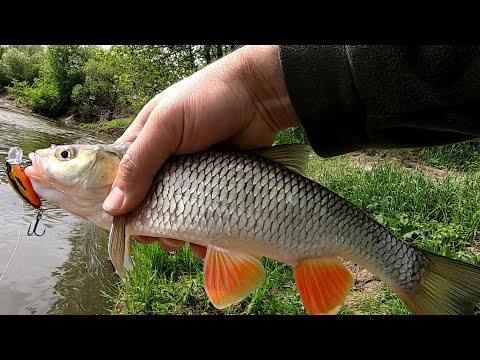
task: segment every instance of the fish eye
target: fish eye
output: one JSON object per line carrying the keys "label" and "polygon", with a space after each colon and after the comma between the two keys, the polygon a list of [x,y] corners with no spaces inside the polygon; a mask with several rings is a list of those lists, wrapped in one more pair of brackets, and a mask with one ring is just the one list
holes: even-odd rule
{"label": "fish eye", "polygon": [[59,148],[56,152],[56,158],[60,160],[69,160],[75,157],[76,155],[76,153],[74,149],[72,148]]}

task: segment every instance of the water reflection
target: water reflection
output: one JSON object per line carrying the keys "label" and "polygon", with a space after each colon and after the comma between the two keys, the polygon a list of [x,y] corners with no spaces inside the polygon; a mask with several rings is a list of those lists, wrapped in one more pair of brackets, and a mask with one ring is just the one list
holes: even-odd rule
{"label": "water reflection", "polygon": [[[10,187],[6,179],[2,178],[0,186],[0,275],[1,275],[18,241],[18,247],[9,267],[0,283],[0,314],[105,314],[108,303],[101,293],[105,286],[109,286],[118,280],[108,259],[107,246],[107,232],[90,223],[81,220],[69,214],[57,206],[49,203],[43,202],[44,212],[39,229],[47,228],[43,237],[27,236],[28,222],[35,223],[36,210],[23,203]],[[4,174],[5,168],[4,159],[10,147],[17,146],[22,148],[25,156],[36,149],[49,147],[53,143],[59,145],[71,143],[92,143],[107,142],[82,131],[69,129],[43,118],[0,109],[0,174]]]}
{"label": "water reflection", "polygon": [[90,223],[81,222],[69,238],[71,248],[68,260],[53,274],[60,279],[53,288],[63,297],[53,304],[49,312],[55,314],[75,314],[79,313],[98,314],[106,313],[110,304],[107,298],[102,295],[100,290],[113,287],[118,279],[114,274],[114,270],[107,254],[108,232]]}

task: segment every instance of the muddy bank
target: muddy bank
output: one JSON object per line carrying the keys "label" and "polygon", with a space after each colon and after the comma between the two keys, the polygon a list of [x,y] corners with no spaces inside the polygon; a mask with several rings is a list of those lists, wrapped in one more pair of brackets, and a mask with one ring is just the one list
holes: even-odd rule
{"label": "muddy bank", "polygon": [[15,99],[9,98],[7,92],[3,91],[4,92],[0,91],[0,108],[6,109],[12,111],[42,118],[46,118],[68,125],[73,125],[73,115],[66,115],[54,117],[46,117],[36,113],[26,105],[17,103]]}
{"label": "muddy bank", "polygon": [[26,105],[20,104],[13,99],[9,98],[7,92],[3,91],[2,93],[0,90],[0,109],[4,109],[40,118],[52,120],[70,128],[74,128],[83,130],[98,136],[107,137],[114,140],[121,136],[128,126],[110,127],[106,128],[101,126],[101,122],[96,126],[93,122],[92,126],[86,127],[81,126],[81,124],[75,121],[75,115],[65,115],[53,117],[46,117],[36,113]]}
{"label": "muddy bank", "polygon": [[22,113],[29,114],[29,115],[34,114],[33,111],[26,106],[17,104],[15,100],[11,99],[9,99],[7,93],[5,92],[0,92],[0,108],[1,108]]}

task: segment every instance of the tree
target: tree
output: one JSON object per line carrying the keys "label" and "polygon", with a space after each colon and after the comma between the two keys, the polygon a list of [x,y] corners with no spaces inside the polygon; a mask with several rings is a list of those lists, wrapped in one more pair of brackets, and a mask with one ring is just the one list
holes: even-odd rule
{"label": "tree", "polygon": [[0,87],[5,87],[11,84],[15,80],[19,82],[24,82],[29,85],[33,84],[35,78],[39,76],[40,69],[43,64],[45,57],[45,49],[41,46],[28,46],[23,45],[19,46],[0,47],[2,50],[0,60]]}
{"label": "tree", "polygon": [[83,84],[78,84],[73,88],[72,95],[72,99],[78,106],[78,111],[82,118],[86,120],[102,119],[112,120],[116,112],[123,108],[127,107],[127,102],[126,97],[127,89],[125,85],[121,80],[121,68],[119,64],[118,58],[114,52],[100,49],[87,62],[84,70],[85,76],[85,80]]}
{"label": "tree", "polygon": [[132,104],[134,111],[138,111],[155,95],[174,83],[191,74],[197,69],[197,49],[191,45],[177,45],[165,46],[159,45],[151,46],[128,45],[130,46],[112,46],[111,51],[115,52],[118,59],[120,68],[122,68],[121,75],[119,81],[128,89],[127,93],[128,101]]}
{"label": "tree", "polygon": [[53,116],[68,112],[72,105],[71,95],[75,85],[80,84],[84,82],[84,67],[89,58],[92,57],[98,47],[94,46],[66,45],[52,45],[47,48],[45,60],[40,70],[40,76],[36,78],[32,86],[24,88],[22,92],[24,98],[33,110],[47,116]]}
{"label": "tree", "polygon": [[45,80],[56,85],[60,98],[60,109],[67,109],[71,104],[71,93],[75,85],[83,83],[84,79],[84,67],[89,58],[93,56],[97,47],[85,47],[78,45],[53,45],[48,47],[47,56],[47,66],[44,70]]}
{"label": "tree", "polygon": [[204,48],[204,53],[205,59],[207,64],[211,63],[211,45],[205,45]]}
{"label": "tree", "polygon": [[217,57],[218,60],[220,58],[223,57],[223,52],[222,45],[216,45]]}

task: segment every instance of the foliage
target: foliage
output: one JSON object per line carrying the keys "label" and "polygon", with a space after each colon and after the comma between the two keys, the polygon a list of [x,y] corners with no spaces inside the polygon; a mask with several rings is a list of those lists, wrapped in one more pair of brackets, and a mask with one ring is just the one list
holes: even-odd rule
{"label": "foliage", "polygon": [[[234,48],[230,45],[132,45],[124,46],[116,45],[106,49],[96,46],[64,45],[51,45],[45,48],[41,46],[0,47],[0,87],[8,85],[11,96],[29,105],[34,111],[50,116],[75,113],[77,119],[84,121],[97,121],[110,120],[119,116],[133,116],[154,96],[172,84],[190,75],[207,64],[224,55]],[[1,65],[5,62],[11,65]]]}
{"label": "foliage", "polygon": [[72,90],[72,100],[78,107],[75,111],[80,114],[82,119],[91,120],[111,120],[123,109],[127,108],[127,88],[121,80],[121,68],[119,65],[118,58],[114,52],[98,49],[93,57],[88,60],[84,67],[85,79],[83,83],[75,85]]}
{"label": "foliage", "polygon": [[41,45],[29,46],[22,45],[24,46],[17,46],[1,47],[0,58],[0,88],[11,85],[13,81],[24,82],[31,85],[36,77],[38,77],[40,69],[43,64],[45,56],[45,50]]}
{"label": "foliage", "polygon": [[[176,82],[190,75],[207,64],[206,53],[204,49],[209,46],[191,45],[170,45],[166,46],[162,45],[149,46],[137,45],[130,45],[126,46],[114,46],[110,49],[118,60],[121,71],[118,79],[120,86],[125,87],[128,101],[132,106],[134,112],[138,112],[150,99],[160,92]],[[218,45],[222,47],[222,52],[217,52],[217,56],[226,54],[229,50],[226,46]],[[216,57],[210,56],[210,62]]]}

